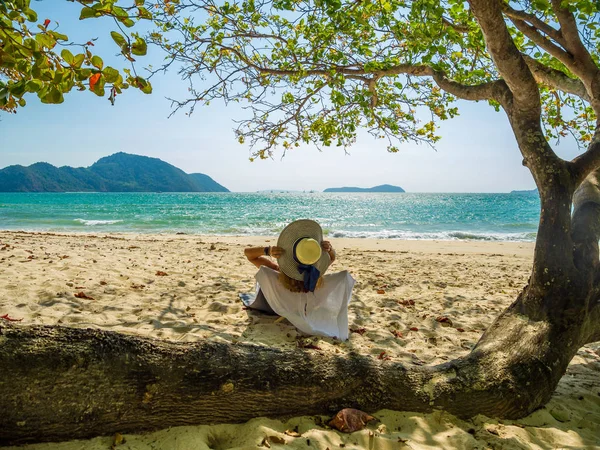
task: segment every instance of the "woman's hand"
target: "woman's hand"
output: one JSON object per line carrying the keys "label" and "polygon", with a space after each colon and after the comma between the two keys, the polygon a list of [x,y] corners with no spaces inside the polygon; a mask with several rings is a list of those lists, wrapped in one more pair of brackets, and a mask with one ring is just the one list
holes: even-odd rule
{"label": "woman's hand", "polygon": [[271,256],[275,258],[280,258],[285,252],[285,250],[283,248],[275,246],[271,246],[270,249],[269,256]]}
{"label": "woman's hand", "polygon": [[325,252],[329,253],[333,248],[330,242],[328,241],[322,241],[321,246],[322,248]]}
{"label": "woman's hand", "polygon": [[323,251],[327,252],[330,258],[330,263],[334,262],[336,258],[336,254],[334,249],[329,241],[322,241],[321,246],[323,250]]}

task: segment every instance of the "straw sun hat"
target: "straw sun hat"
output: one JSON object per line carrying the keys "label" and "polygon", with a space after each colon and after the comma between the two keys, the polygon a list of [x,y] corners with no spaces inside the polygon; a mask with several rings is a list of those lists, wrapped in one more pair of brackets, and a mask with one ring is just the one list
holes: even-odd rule
{"label": "straw sun hat", "polygon": [[328,253],[322,250],[321,245],[323,238],[322,230],[319,224],[313,220],[303,219],[292,222],[284,228],[279,237],[276,245],[285,250],[282,256],[278,258],[278,264],[281,271],[290,278],[301,281],[305,280],[306,266],[312,266],[319,272],[319,276],[324,274],[330,264],[330,257]]}

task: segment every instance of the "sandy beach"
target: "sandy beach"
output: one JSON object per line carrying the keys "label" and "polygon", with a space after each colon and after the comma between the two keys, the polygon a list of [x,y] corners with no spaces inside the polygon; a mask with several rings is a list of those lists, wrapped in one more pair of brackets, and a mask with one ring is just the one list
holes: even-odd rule
{"label": "sandy beach", "polygon": [[[330,270],[348,270],[357,279],[349,309],[350,337],[346,343],[326,338],[302,336],[289,322],[244,309],[237,294],[254,291],[254,268],[243,256],[244,246],[275,245],[276,237],[237,237],[182,235],[94,234],[65,234],[1,231],[0,236],[0,313],[25,323],[100,328],[159,339],[193,342],[203,339],[251,343],[280,348],[296,349],[299,340],[309,340],[323,352],[343,353],[353,351],[412,365],[436,364],[467,354],[496,316],[513,301],[527,281],[532,262],[533,244],[512,242],[331,239],[339,257]],[[142,435],[127,435],[117,449],[261,448],[336,449],[458,448],[471,449],[564,449],[600,448],[600,344],[583,347],[572,362],[549,405],[518,421],[499,421],[481,416],[465,421],[443,412],[430,414],[390,411],[370,411],[379,421],[371,423],[366,430],[347,435],[323,426],[324,417],[298,417],[283,421],[257,417],[248,423],[172,428]],[[108,449],[113,437],[101,437],[86,441],[31,445],[27,449]]]}

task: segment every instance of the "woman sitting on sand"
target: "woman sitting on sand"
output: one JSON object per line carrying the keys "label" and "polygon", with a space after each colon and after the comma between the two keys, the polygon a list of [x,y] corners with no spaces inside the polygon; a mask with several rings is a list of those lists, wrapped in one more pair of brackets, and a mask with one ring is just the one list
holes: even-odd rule
{"label": "woman sitting on sand", "polygon": [[[347,271],[327,275],[323,275],[335,258],[335,252],[330,243],[323,240],[322,229],[317,222],[310,220],[296,220],[283,229],[278,239],[277,246],[257,247],[245,248],[245,256],[260,269],[255,277],[257,281],[257,295],[250,301],[243,301],[249,308],[283,316],[301,331],[308,334],[335,337],[345,341],[348,337],[348,305],[355,281]],[[267,257],[277,258],[277,264]]]}

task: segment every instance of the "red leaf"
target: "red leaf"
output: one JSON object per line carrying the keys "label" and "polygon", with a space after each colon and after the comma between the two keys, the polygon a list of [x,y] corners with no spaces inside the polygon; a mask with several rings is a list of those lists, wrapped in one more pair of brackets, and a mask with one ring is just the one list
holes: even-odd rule
{"label": "red leaf", "polygon": [[96,74],[92,74],[89,79],[89,85],[91,90],[94,90],[95,85],[96,85],[100,78],[101,74],[99,73],[94,73]]}
{"label": "red leaf", "polygon": [[79,292],[74,294],[74,296],[77,298],[92,300],[94,300],[94,298],[86,295],[84,292]]}
{"label": "red leaf", "polygon": [[418,331],[420,330],[416,327],[411,327],[410,330],[413,331]]}
{"label": "red leaf", "polygon": [[94,43],[90,41],[89,41],[84,45],[93,46],[94,46]]}
{"label": "red leaf", "polygon": [[381,289],[378,289],[377,292],[377,294],[385,294],[385,290]]}
{"label": "red leaf", "polygon": [[43,24],[44,28],[47,28],[51,22],[51,20],[49,19],[45,19],[44,23]]}
{"label": "red leaf", "polygon": [[1,319],[4,319],[8,321],[13,321],[13,322],[17,321],[21,321],[24,319],[15,319],[8,316],[10,315],[6,314],[2,316],[0,316]]}
{"label": "red leaf", "polygon": [[162,271],[157,271],[155,275],[158,276],[167,276],[168,274],[166,272]]}
{"label": "red leaf", "polygon": [[456,330],[459,332],[464,332],[466,331],[462,328],[457,328]]}

